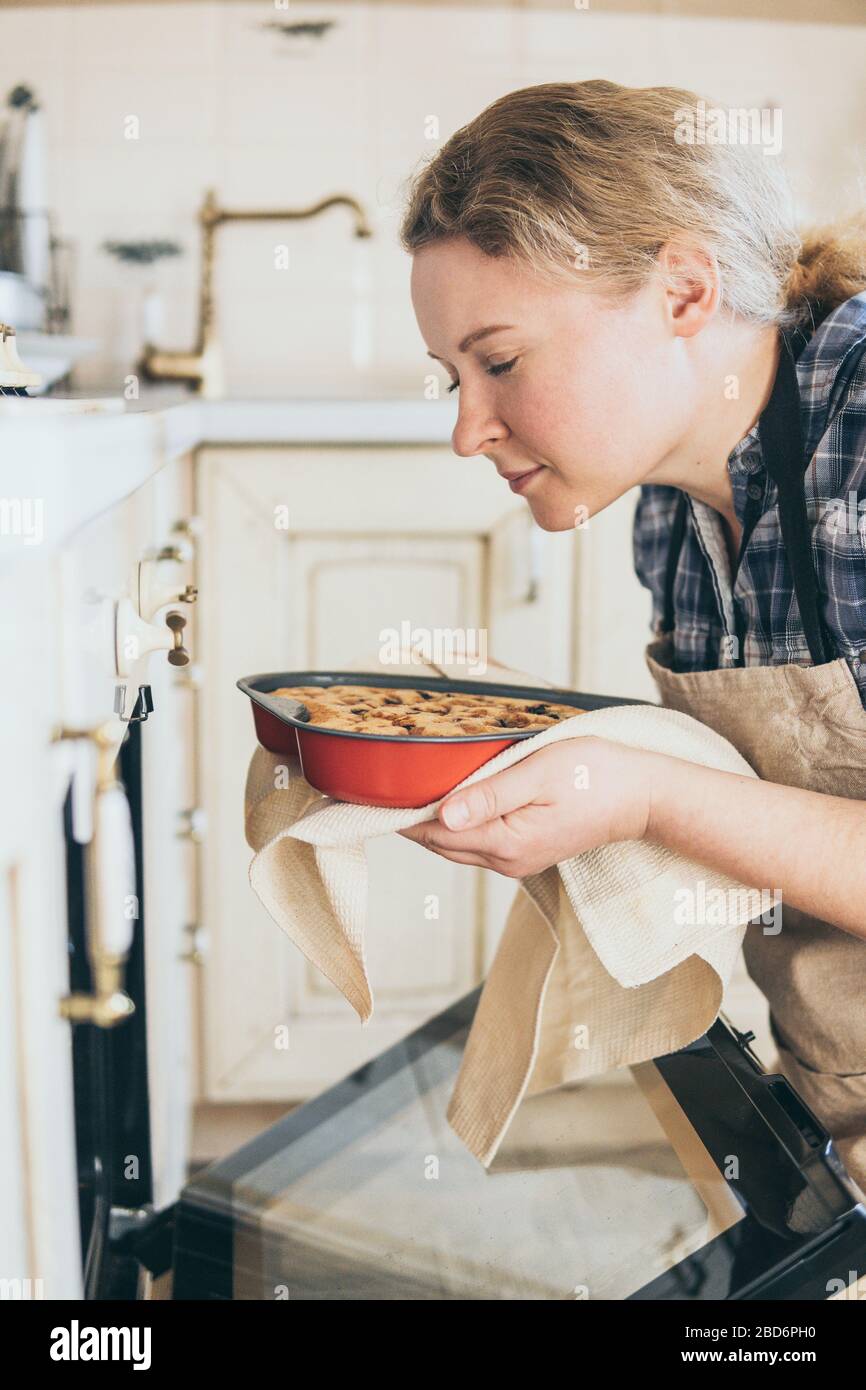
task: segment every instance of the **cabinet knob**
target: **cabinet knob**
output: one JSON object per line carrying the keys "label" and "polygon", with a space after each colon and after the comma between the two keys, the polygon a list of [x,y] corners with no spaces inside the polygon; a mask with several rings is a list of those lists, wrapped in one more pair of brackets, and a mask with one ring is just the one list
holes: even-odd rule
{"label": "cabinet knob", "polygon": [[188,563],[194,559],[196,542],[202,534],[204,527],[203,519],[197,515],[176,522],[171,529],[172,540],[158,552],[157,558],[178,561]]}
{"label": "cabinet knob", "polygon": [[129,597],[125,595],[115,605],[115,667],[118,677],[124,677],[132,674],[138,662],[151,653],[157,651],[167,651],[169,662],[174,666],[186,666],[191,658],[183,643],[183,630],[186,624],[186,617],[174,609],[165,615],[165,623],[148,623],[140,617]]}
{"label": "cabinet knob", "polygon": [[183,563],[187,562],[192,558],[191,549],[188,545],[168,545],[161,548],[157,553],[155,559],[160,562],[170,561],[176,563]]}
{"label": "cabinet knob", "polygon": [[183,633],[187,620],[185,616],[179,612],[173,611],[166,614],[166,623],[173,635],[174,641],[168,653],[168,662],[175,666],[185,666],[189,664],[189,654],[183,643]]}
{"label": "cabinet knob", "polygon": [[204,929],[197,924],[192,923],[186,925],[183,930],[188,940],[188,945],[186,949],[178,953],[178,960],[200,966],[205,963],[208,940],[207,934]]}
{"label": "cabinet knob", "polygon": [[207,822],[206,813],[202,808],[192,807],[179,812],[179,819],[182,827],[177,831],[177,838],[201,845],[205,837]]}
{"label": "cabinet knob", "polygon": [[186,582],[183,566],[178,555],[174,554],[169,550],[164,550],[155,557],[146,557],[140,561],[130,587],[133,594],[137,593],[139,615],[146,622],[153,621],[159,611],[169,605],[179,603],[192,604],[198,598],[198,589],[194,584]]}

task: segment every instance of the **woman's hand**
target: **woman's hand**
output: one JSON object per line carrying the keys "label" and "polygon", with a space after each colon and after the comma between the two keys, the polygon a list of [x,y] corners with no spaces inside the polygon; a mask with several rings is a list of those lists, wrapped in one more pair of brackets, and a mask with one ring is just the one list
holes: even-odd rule
{"label": "woman's hand", "polygon": [[[645,838],[651,805],[651,768],[657,756],[600,738],[586,736],[563,741],[540,750],[511,767],[449,796],[440,806],[437,818],[402,830],[398,833],[455,862],[485,867],[515,879],[537,873],[586,850],[616,841]],[[469,814],[459,820],[460,806]]]}

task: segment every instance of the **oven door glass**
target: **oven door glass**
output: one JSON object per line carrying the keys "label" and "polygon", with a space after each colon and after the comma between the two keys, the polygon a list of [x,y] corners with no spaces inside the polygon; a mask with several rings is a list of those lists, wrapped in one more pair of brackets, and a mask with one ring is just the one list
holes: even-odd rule
{"label": "oven door glass", "polygon": [[[522,1102],[491,1166],[486,1171],[453,1132],[445,1115],[478,997],[475,992],[229,1157],[208,1167],[184,1191],[177,1220],[175,1298],[532,1300],[743,1297],[773,1269],[802,1264],[807,1246],[824,1241],[855,1204],[828,1171],[814,1189],[782,1151],[732,1067],[706,1038],[668,1059],[617,1069],[592,1080],[535,1095]],[[733,1134],[748,1161],[751,1199],[722,1173]],[[703,1100],[712,1119],[708,1146],[695,1124]],[[734,1035],[719,1021],[713,1028],[739,1065]]]}

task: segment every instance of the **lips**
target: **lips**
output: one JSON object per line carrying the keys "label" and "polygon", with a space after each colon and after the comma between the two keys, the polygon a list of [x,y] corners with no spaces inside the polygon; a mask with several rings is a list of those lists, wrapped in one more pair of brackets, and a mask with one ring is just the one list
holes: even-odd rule
{"label": "lips", "polygon": [[516,492],[521,490],[523,486],[529,482],[534,476],[542,470],[542,466],[537,466],[528,470],[524,470],[520,472],[504,473],[499,475],[507,481],[511,490]]}

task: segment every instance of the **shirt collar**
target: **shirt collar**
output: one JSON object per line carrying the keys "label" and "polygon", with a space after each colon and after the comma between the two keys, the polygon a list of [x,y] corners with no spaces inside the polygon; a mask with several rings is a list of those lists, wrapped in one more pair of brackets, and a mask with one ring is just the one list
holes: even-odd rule
{"label": "shirt collar", "polygon": [[732,478],[738,475],[749,475],[759,471],[763,466],[763,462],[759,434],[759,426],[757,422],[728,455],[727,466]]}

